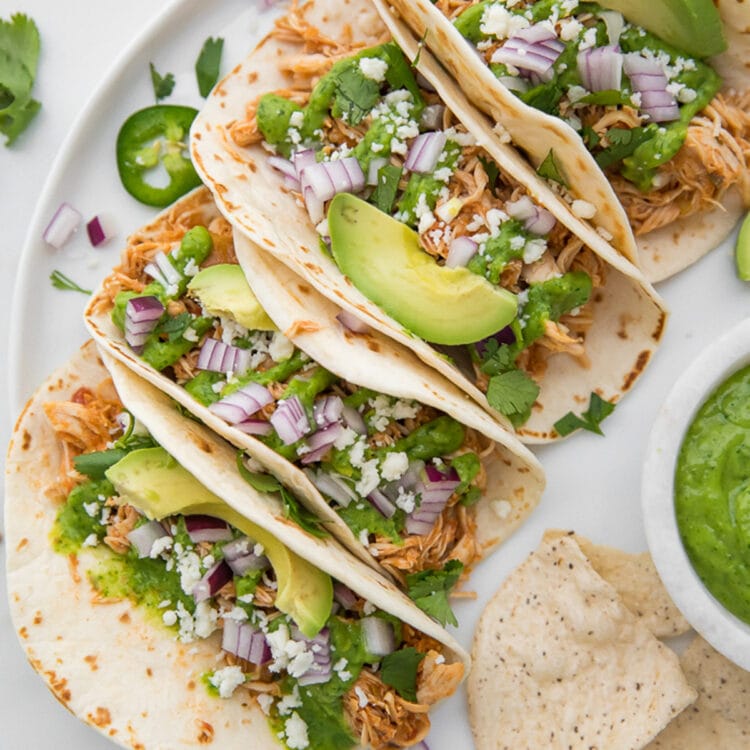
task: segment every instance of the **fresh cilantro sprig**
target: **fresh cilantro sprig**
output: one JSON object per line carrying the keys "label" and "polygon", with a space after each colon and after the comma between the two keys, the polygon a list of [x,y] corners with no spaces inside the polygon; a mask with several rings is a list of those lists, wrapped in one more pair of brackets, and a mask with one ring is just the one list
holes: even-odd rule
{"label": "fresh cilantro sprig", "polygon": [[566,187],[569,186],[568,185],[556,161],[553,149],[550,149],[548,154],[539,166],[537,170],[537,174],[542,177],[556,182]]}
{"label": "fresh cilantro sprig", "polygon": [[40,37],[38,29],[34,21],[26,15],[18,13],[11,16],[10,22],[0,19],[0,131],[6,138],[6,146],[11,145],[30,123],[41,107],[41,103],[31,97],[31,93],[36,75],[40,46]]}
{"label": "fresh cilantro sprig", "polygon": [[153,63],[149,63],[151,77],[155,98],[157,102],[171,95],[174,89],[175,83],[175,79],[173,73],[168,73],[163,76],[158,73]]}
{"label": "fresh cilantro sprig", "polygon": [[92,290],[84,289],[75,282],[58,270],[54,270],[49,277],[54,288],[66,291],[74,291],[82,293],[88,296],[92,294]]}
{"label": "fresh cilantro sprig", "polygon": [[583,429],[601,435],[605,434],[601,431],[600,423],[615,410],[615,404],[602,399],[598,394],[591,392],[588,409],[579,416],[569,412],[554,424],[554,428],[560,436],[564,437],[578,429]]}
{"label": "fresh cilantro sprig", "polygon": [[531,409],[539,394],[540,389],[536,382],[526,373],[517,368],[491,376],[488,384],[487,399],[490,406],[509,418],[515,426],[522,424],[528,419]]}
{"label": "fresh cilantro sprig", "polygon": [[464,568],[464,564],[457,560],[450,560],[442,570],[428,570],[406,575],[407,593],[419,608],[434,618],[443,625],[450,624],[457,626],[458,622],[450,606],[448,598],[451,590],[458,580]]}
{"label": "fresh cilantro sprig", "polygon": [[224,41],[223,38],[215,38],[209,37],[205,41],[195,64],[195,69],[199,91],[202,97],[206,98],[218,80]]}
{"label": "fresh cilantro sprig", "polygon": [[417,668],[426,655],[419,652],[413,647],[406,647],[387,655],[382,659],[380,676],[383,682],[396,690],[401,697],[413,703],[417,701],[416,688]]}
{"label": "fresh cilantro sprig", "polygon": [[263,493],[271,493],[276,492],[280,493],[284,509],[284,517],[293,521],[310,534],[317,537],[324,537],[329,534],[322,527],[318,519],[309,511],[298,503],[295,497],[272,475],[263,473],[250,471],[244,464],[244,455],[242,451],[238,451],[236,458],[237,467],[242,478],[256,490]]}

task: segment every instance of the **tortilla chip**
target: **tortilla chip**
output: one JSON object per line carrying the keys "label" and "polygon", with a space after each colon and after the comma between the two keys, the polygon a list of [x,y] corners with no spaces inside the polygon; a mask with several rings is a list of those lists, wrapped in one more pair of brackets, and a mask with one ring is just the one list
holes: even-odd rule
{"label": "tortilla chip", "polygon": [[[596,544],[575,533],[574,538],[597,573],[615,588],[625,604],[657,638],[675,637],[688,632],[692,628],[671,599],[659,576],[649,553],[632,554],[613,548]],[[568,531],[552,532],[547,531],[544,538],[569,535]]]}
{"label": "tortilla chip", "polygon": [[695,699],[696,694],[683,677],[676,655],[657,640],[624,604],[613,587],[597,574],[572,536],[551,536],[507,579],[485,609],[475,635],[473,647],[474,668],[468,683],[470,719],[477,750],[489,750],[555,747],[588,750],[606,750],[644,747],[668,722]]}
{"label": "tortilla chip", "polygon": [[703,750],[707,748],[720,748],[724,750],[732,750],[750,747],[750,673],[742,669],[717,652],[698,635],[680,659],[688,681],[698,690],[698,698],[695,704],[681,714],[648,746],[648,750]]}

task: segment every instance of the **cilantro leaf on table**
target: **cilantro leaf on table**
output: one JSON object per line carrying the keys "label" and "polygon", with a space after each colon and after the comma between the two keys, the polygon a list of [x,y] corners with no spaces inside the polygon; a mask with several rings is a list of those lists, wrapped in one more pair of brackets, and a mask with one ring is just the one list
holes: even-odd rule
{"label": "cilantro leaf on table", "polygon": [[205,41],[195,64],[195,69],[200,95],[206,98],[218,80],[224,41],[223,38],[215,38],[209,37]]}
{"label": "cilantro leaf on table", "polygon": [[54,288],[66,291],[74,291],[82,293],[88,296],[92,294],[92,290],[84,289],[75,282],[58,270],[54,270],[49,277]]}
{"label": "cilantro leaf on table", "polygon": [[560,436],[566,436],[578,429],[583,429],[601,435],[605,434],[601,431],[600,423],[615,410],[615,404],[602,399],[598,394],[592,392],[590,398],[588,409],[579,416],[569,412],[554,424],[554,428]]}
{"label": "cilantro leaf on table", "polygon": [[40,38],[36,23],[26,15],[18,13],[13,15],[9,21],[0,20],[0,133],[6,136],[6,145],[11,145],[29,124],[42,105],[30,96],[36,75],[40,46]]}
{"label": "cilantro leaf on table", "polygon": [[508,417],[514,424],[523,422],[527,419],[531,409],[539,393],[539,387],[530,376],[517,368],[491,376],[488,386],[487,398],[490,405],[495,409]]}
{"label": "cilantro leaf on table", "polygon": [[153,63],[149,63],[152,83],[155,97],[157,102],[171,95],[175,85],[175,79],[172,73],[161,76],[156,69]]}
{"label": "cilantro leaf on table", "polygon": [[416,702],[416,686],[417,670],[425,654],[419,652],[413,647],[407,647],[389,654],[382,659],[381,666],[381,679],[387,685],[394,688],[399,695],[410,702]]}
{"label": "cilantro leaf on table", "polygon": [[451,590],[458,580],[465,565],[456,559],[448,561],[442,570],[428,570],[406,575],[407,593],[417,606],[444,626],[449,623],[457,627],[458,623],[447,599]]}
{"label": "cilantro leaf on table", "polygon": [[561,172],[556,161],[553,149],[550,149],[547,155],[540,165],[537,170],[537,174],[542,177],[556,182],[566,187],[569,186],[568,185]]}

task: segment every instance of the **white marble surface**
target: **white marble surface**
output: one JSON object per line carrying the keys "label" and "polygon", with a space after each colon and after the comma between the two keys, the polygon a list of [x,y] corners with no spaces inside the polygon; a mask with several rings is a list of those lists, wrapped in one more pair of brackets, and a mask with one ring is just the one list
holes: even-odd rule
{"label": "white marble surface", "polygon": [[[157,11],[157,3],[145,0],[118,3],[108,0],[17,0],[17,4],[0,1],[0,15],[6,17],[14,10],[27,12],[37,20],[44,43],[35,95],[43,102],[43,110],[32,126],[11,150],[0,145],[0,293],[6,305],[0,324],[0,445],[5,446],[22,396],[29,396],[44,373],[62,362],[86,335],[75,314],[84,304],[70,296],[50,297],[47,275],[59,258],[41,258],[38,289],[49,309],[34,317],[36,329],[12,313],[11,297],[21,251],[37,199],[56,156],[75,119],[115,59]],[[646,548],[639,500],[641,471],[648,434],[656,412],[680,372],[706,345],[750,312],[750,287],[736,280],[729,241],[724,246],[674,280],[659,287],[673,311],[664,344],[633,391],[605,423],[606,439],[586,433],[538,452],[548,473],[548,490],[539,509],[513,538],[476,572],[471,585],[477,592],[477,601],[462,601],[455,607],[461,624],[457,637],[467,648],[482,608],[504,577],[535,547],[545,527],[573,528],[597,541],[635,552]],[[0,570],[0,750],[51,749],[106,750],[113,745],[70,716],[51,696],[25,661],[16,640],[5,602],[4,561]],[[471,747],[462,692],[434,711],[434,727],[429,739],[432,750]],[[21,328],[28,350],[27,365],[9,378],[7,341],[10,325]],[[64,338],[48,350],[60,317],[65,318]],[[100,274],[117,253],[113,248],[103,258]],[[69,260],[60,258],[66,270],[73,268]],[[217,1],[207,9],[237,0]],[[112,162],[105,162],[101,169],[112,170]],[[240,737],[237,747],[251,746]],[[136,227],[119,227],[124,234]]]}

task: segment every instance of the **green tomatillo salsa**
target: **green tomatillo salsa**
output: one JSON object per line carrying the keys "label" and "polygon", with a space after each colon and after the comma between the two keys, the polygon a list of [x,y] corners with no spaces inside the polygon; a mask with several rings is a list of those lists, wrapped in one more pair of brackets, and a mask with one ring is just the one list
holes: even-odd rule
{"label": "green tomatillo salsa", "polygon": [[750,366],[736,373],[719,386],[698,411],[686,434],[679,454],[675,478],[675,510],[682,541],[695,570],[712,595],[731,612],[744,621],[750,623]]}

